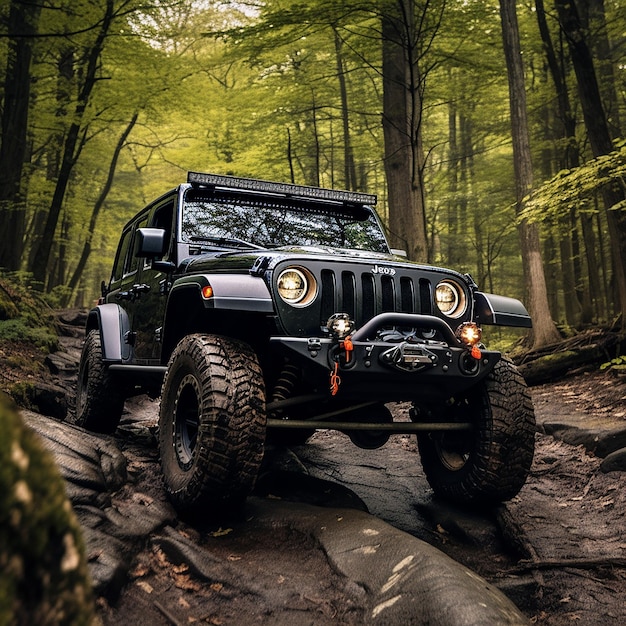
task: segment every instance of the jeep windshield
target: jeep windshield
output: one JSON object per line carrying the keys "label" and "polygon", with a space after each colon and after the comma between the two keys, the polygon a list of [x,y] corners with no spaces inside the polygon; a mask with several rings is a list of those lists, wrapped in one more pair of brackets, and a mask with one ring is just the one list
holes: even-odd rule
{"label": "jeep windshield", "polygon": [[233,192],[226,193],[192,188],[186,191],[182,210],[181,233],[182,241],[208,247],[229,247],[242,248],[244,242],[251,248],[273,248],[287,246],[315,246],[358,249],[388,254],[389,249],[385,238],[375,214],[368,206],[345,206],[339,203],[306,199],[277,197],[272,195],[255,195]]}

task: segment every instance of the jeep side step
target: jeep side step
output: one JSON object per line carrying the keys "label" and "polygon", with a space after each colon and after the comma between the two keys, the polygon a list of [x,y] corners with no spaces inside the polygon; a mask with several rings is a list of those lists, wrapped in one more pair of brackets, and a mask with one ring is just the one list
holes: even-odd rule
{"label": "jeep side step", "polygon": [[163,377],[167,370],[167,366],[130,365],[127,365],[115,363],[108,366],[108,370],[111,372],[120,373],[128,373],[158,376]]}

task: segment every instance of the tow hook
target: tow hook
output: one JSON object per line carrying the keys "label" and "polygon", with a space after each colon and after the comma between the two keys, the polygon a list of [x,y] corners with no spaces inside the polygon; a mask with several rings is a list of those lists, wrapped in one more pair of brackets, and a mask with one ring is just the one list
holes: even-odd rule
{"label": "tow hook", "polygon": [[406,342],[403,342],[380,354],[380,360],[384,363],[394,367],[403,371],[414,372],[422,370],[428,367],[433,367],[437,365],[438,359],[437,355],[421,345],[417,345]]}

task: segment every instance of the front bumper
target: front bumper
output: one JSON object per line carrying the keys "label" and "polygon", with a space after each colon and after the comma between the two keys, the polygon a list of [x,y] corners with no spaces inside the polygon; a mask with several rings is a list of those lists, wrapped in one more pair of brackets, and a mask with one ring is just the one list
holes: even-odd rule
{"label": "front bumper", "polygon": [[[269,340],[273,346],[285,352],[288,357],[295,359],[313,372],[313,376],[324,376],[324,370],[341,376],[341,386],[337,393],[343,396],[356,396],[363,399],[374,398],[386,401],[414,400],[418,398],[426,400],[442,400],[468,389],[480,382],[493,368],[501,357],[500,353],[481,349],[478,358],[472,355],[469,347],[459,341],[448,324],[442,319],[427,315],[395,313],[384,313],[376,316],[351,335],[348,346],[344,340],[331,337],[273,337]],[[382,340],[381,330],[392,328],[416,329],[422,331],[405,340]],[[434,337],[430,339],[418,338],[419,334]]]}

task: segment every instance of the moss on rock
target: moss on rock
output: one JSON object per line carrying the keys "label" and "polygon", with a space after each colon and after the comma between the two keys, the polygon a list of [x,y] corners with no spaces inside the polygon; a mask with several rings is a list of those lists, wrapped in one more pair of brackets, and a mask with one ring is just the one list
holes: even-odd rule
{"label": "moss on rock", "polygon": [[49,352],[58,350],[58,339],[53,312],[44,300],[15,277],[11,278],[0,274],[0,340],[17,341],[28,341]]}
{"label": "moss on rock", "polygon": [[40,626],[58,624],[84,625],[97,623],[81,532],[65,491],[65,486],[52,457],[42,446],[36,435],[24,425],[13,404],[6,395],[0,393],[0,572],[0,624],[36,624]]}

